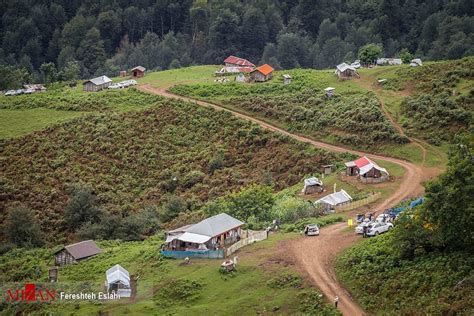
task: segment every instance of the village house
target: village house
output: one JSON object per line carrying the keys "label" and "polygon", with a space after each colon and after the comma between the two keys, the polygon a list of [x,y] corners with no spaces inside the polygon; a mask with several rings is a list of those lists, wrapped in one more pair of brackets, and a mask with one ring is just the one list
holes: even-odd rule
{"label": "village house", "polygon": [[317,178],[316,177],[312,177],[304,180],[304,188],[302,189],[302,193],[305,194],[310,194],[323,192],[324,188],[323,187],[323,182]]}
{"label": "village house", "polygon": [[345,63],[340,63],[342,64],[337,65],[335,72],[335,73],[341,80],[345,80],[349,79],[353,77],[359,77],[359,76],[355,68]]}
{"label": "village house", "polygon": [[376,62],[376,64],[381,66],[386,65],[402,65],[403,63],[401,59],[397,58],[378,58]]}
{"label": "village house", "polygon": [[332,172],[332,168],[333,170],[334,165],[330,164],[328,165],[323,165],[322,168],[323,166],[323,171],[324,175],[330,175]]}
{"label": "village house", "polygon": [[45,92],[47,89],[41,84],[25,84],[24,87],[25,90],[29,90],[33,92]]}
{"label": "village house", "polygon": [[216,76],[221,76],[227,74],[247,74],[254,70],[255,69],[255,65],[249,61],[245,59],[234,56],[231,55],[224,60],[224,67],[220,69],[221,70],[215,72]]}
{"label": "village house", "polygon": [[272,79],[274,70],[270,65],[266,64],[263,65],[257,68],[250,73],[250,80],[256,82],[263,82]]}
{"label": "village house", "polygon": [[55,253],[55,265],[64,265],[68,264],[77,263],[81,261],[96,255],[103,251],[97,246],[93,240],[88,240],[66,246],[60,250]]}
{"label": "village house", "polygon": [[325,211],[328,212],[335,209],[336,206],[344,205],[349,203],[352,202],[352,198],[345,190],[341,189],[339,192],[335,192],[331,194],[327,195],[320,199],[315,202],[315,206],[316,205],[320,207]]}
{"label": "village house", "polygon": [[106,283],[105,285],[108,293],[112,293],[112,292],[117,294],[121,297],[131,297],[131,285],[129,272],[121,266],[117,264],[106,271]]}
{"label": "village house", "polygon": [[357,176],[360,181],[366,183],[377,183],[382,182],[388,180],[389,174],[386,169],[379,166],[374,162],[368,158],[364,156],[356,160],[345,163],[347,176]]}
{"label": "village house", "polygon": [[165,250],[172,251],[201,251],[218,250],[227,247],[240,240],[242,233],[241,227],[245,224],[244,223],[224,213],[222,213],[208,218],[196,224],[186,226],[166,232]]}
{"label": "village house", "polygon": [[146,68],[145,68],[141,66],[138,66],[131,69],[131,73],[133,78],[140,78],[144,76],[145,74]]}
{"label": "village house", "polygon": [[106,76],[105,75],[99,77],[88,80],[83,83],[83,90],[85,91],[92,92],[96,92],[106,88],[112,84],[112,80]]}

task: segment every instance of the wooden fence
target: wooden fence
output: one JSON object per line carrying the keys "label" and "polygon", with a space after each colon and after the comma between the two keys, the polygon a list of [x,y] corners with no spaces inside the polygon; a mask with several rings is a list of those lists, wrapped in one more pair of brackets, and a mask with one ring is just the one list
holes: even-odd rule
{"label": "wooden fence", "polygon": [[348,210],[356,209],[357,208],[371,203],[375,201],[379,198],[380,198],[381,194],[380,192],[373,194],[363,199],[359,200],[346,204],[338,206],[335,207],[335,209],[336,213]]}
{"label": "wooden fence", "polygon": [[261,240],[267,239],[268,235],[266,231],[250,231],[252,232],[248,232],[248,237],[244,238],[237,242],[232,245],[226,249],[226,256],[229,256],[235,252],[239,249],[245,246]]}

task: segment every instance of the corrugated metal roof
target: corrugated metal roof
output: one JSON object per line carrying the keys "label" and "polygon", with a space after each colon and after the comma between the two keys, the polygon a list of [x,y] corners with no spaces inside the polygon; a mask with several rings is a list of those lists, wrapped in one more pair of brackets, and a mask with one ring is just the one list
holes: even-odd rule
{"label": "corrugated metal roof", "polygon": [[337,65],[337,70],[340,70],[338,71],[343,72],[347,70],[348,69],[354,71],[355,71],[357,70],[353,67],[345,63],[340,63],[342,64]]}
{"label": "corrugated metal roof", "polygon": [[357,166],[359,169],[359,175],[363,175],[365,174],[373,168],[374,168],[388,175],[388,173],[386,169],[379,166],[376,163],[365,156],[358,158],[357,160],[345,163],[346,167],[353,167]]}
{"label": "corrugated metal roof", "polygon": [[266,64],[263,65],[255,69],[254,71],[257,71],[261,73],[266,76],[267,75],[274,71],[274,70],[270,65]]}
{"label": "corrugated metal roof", "polygon": [[234,64],[239,66],[254,67],[255,67],[255,65],[249,61],[245,59],[241,58],[231,55],[224,60],[224,63]]}
{"label": "corrugated metal roof", "polygon": [[114,283],[118,281],[124,284],[125,285],[130,285],[130,276],[128,271],[118,264],[111,268],[106,271],[106,275],[107,283],[109,284]]}
{"label": "corrugated metal roof", "polygon": [[95,85],[101,85],[107,83],[112,82],[112,80],[106,76],[104,74],[103,76],[97,77],[84,82],[84,84],[85,84],[89,82],[93,83]]}
{"label": "corrugated metal roof", "polygon": [[131,71],[138,70],[142,72],[145,72],[146,70],[146,68],[142,66],[137,66],[133,68],[132,67]]}
{"label": "corrugated metal roof", "polygon": [[206,242],[213,237],[210,236],[187,232],[185,232],[185,233],[178,237],[177,239],[184,242],[188,242],[192,243],[201,244]]}
{"label": "corrugated metal roof", "polygon": [[95,243],[93,240],[86,240],[88,241],[84,241],[77,243],[71,245],[65,246],[65,249],[77,260],[85,258],[101,253],[102,251]]}
{"label": "corrugated metal roof", "polygon": [[324,203],[326,203],[334,206],[347,202],[351,201],[352,199],[351,197],[345,190],[341,189],[341,191],[330,194],[316,201],[315,204]]}
{"label": "corrugated metal roof", "polygon": [[244,225],[244,223],[224,213],[222,213],[208,218],[186,229],[185,231],[191,233],[212,237],[218,236],[223,233],[238,227]]}
{"label": "corrugated metal roof", "polygon": [[305,187],[306,186],[312,186],[319,185],[319,186],[323,185],[322,181],[315,177],[311,177],[304,180]]}

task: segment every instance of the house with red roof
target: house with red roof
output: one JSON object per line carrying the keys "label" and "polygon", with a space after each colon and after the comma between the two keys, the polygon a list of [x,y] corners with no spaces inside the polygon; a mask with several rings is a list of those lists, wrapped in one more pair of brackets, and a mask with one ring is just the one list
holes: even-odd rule
{"label": "house with red roof", "polygon": [[263,66],[258,67],[250,73],[250,80],[256,82],[263,82],[272,79],[274,70],[270,65],[266,64],[262,65]]}
{"label": "house with red roof", "polygon": [[345,163],[347,176],[357,176],[360,181],[366,183],[377,183],[382,182],[388,179],[389,175],[386,169],[379,166],[376,163],[365,156],[363,156],[356,160]]}
{"label": "house with red roof", "polygon": [[226,67],[246,67],[255,68],[255,65],[249,61],[245,59],[234,56],[231,55],[224,60],[224,63]]}

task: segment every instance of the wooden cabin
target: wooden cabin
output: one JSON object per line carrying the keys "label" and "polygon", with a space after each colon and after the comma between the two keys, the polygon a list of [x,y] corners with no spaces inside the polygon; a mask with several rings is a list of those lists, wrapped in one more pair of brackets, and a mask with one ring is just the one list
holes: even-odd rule
{"label": "wooden cabin", "polygon": [[222,213],[208,218],[196,224],[182,227],[174,230],[166,232],[166,242],[165,249],[174,251],[207,250],[212,250],[221,249],[234,243],[241,239],[242,233],[241,228],[244,224],[244,223],[224,213]]}
{"label": "wooden cabin", "polygon": [[345,63],[342,63],[336,66],[335,74],[340,78],[338,79],[345,80],[350,79],[353,77],[359,77],[359,76],[355,68]]}
{"label": "wooden cabin", "polygon": [[112,84],[112,80],[106,76],[105,75],[99,77],[88,80],[83,83],[83,90],[89,92],[96,92],[106,88]]}
{"label": "wooden cabin", "polygon": [[139,78],[144,77],[146,69],[147,68],[145,68],[141,66],[138,66],[131,69],[131,73],[133,78]]}
{"label": "wooden cabin", "polygon": [[86,259],[96,255],[103,251],[97,246],[93,240],[88,240],[66,246],[60,250],[55,253],[55,263],[57,266],[70,264],[74,263],[78,263],[78,262]]}
{"label": "wooden cabin", "polygon": [[250,80],[256,82],[262,82],[273,79],[272,78],[274,69],[270,66],[271,65],[265,64],[261,66],[260,66],[250,73]]}

